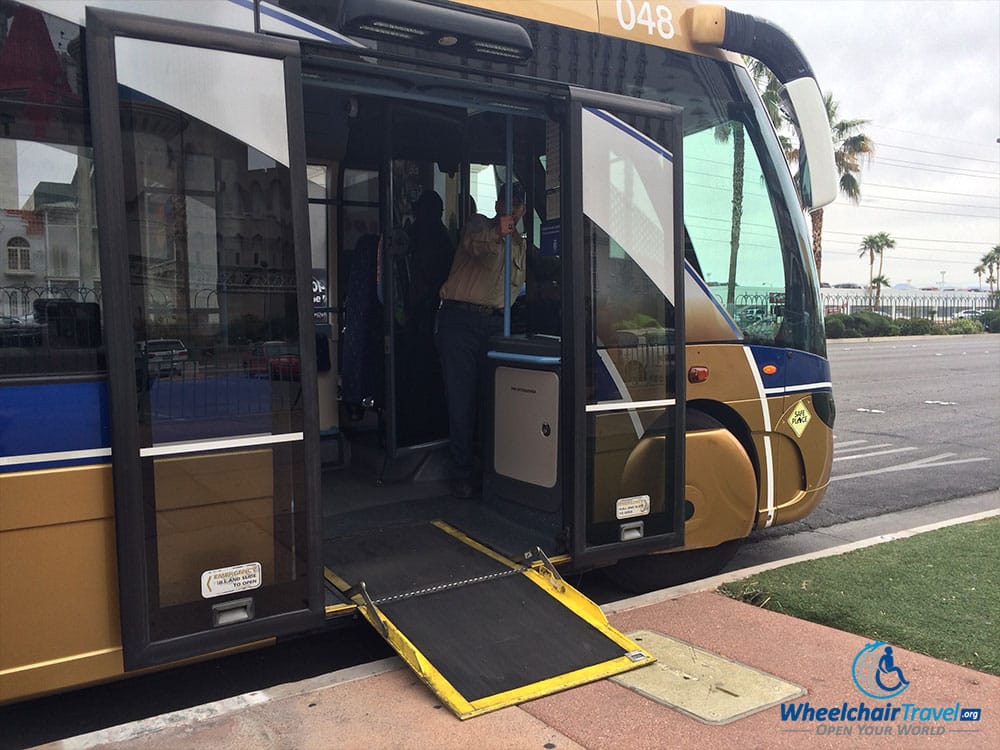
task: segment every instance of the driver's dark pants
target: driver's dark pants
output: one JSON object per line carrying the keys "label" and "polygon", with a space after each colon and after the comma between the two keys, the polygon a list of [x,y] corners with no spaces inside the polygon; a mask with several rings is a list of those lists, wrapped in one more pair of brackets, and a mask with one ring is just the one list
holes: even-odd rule
{"label": "driver's dark pants", "polygon": [[464,307],[446,301],[438,311],[435,334],[435,340],[440,358],[444,382],[449,424],[449,448],[456,478],[471,479],[475,469],[474,445],[477,421],[485,412],[486,406],[490,401],[486,399],[486,355],[490,338],[503,331],[503,315],[477,310],[472,306]]}

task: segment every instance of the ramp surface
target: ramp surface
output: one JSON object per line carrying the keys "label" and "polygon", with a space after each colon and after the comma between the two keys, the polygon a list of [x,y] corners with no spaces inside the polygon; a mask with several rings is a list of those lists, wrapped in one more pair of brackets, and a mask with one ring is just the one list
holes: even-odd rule
{"label": "ramp surface", "polygon": [[441,522],[389,527],[327,542],[324,559],[340,587],[426,684],[462,719],[651,663],[654,659],[630,639],[609,626],[601,610],[543,566],[531,567],[506,560]]}

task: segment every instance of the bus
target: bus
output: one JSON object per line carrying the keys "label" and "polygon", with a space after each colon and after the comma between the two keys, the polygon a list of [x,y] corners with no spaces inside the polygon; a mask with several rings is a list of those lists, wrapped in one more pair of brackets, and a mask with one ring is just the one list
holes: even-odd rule
{"label": "bus", "polygon": [[[11,702],[367,620],[461,718],[649,663],[653,656],[612,627],[564,576],[602,567],[630,590],[649,590],[720,569],[751,530],[799,520],[819,504],[830,477],[834,409],[820,298],[805,216],[837,195],[832,142],[819,88],[803,54],[779,28],[762,19],[684,0],[453,0],[222,0],[157,3],[122,0],[0,0],[0,415],[0,702]],[[445,399],[434,330],[440,280],[464,226],[492,209],[516,181],[525,191],[526,282],[502,309],[503,329],[484,357],[477,446],[483,484],[471,500],[450,496]],[[762,60],[784,85],[785,107],[800,132],[800,160],[792,174],[742,56]],[[416,210],[428,204],[434,231],[422,231]]]}

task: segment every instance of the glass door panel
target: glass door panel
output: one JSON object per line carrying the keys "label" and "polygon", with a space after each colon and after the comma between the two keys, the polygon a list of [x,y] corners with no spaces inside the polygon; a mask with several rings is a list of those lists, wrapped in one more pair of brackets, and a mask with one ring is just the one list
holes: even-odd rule
{"label": "glass door panel", "polygon": [[[285,83],[298,65],[295,45],[264,42],[248,34],[189,35],[180,25],[155,22],[138,27],[113,15],[97,14],[88,29],[93,49],[110,48],[110,65],[96,65],[90,74],[97,98],[95,140],[101,144],[102,232],[111,236],[110,285],[118,306],[111,359],[114,453],[127,666],[141,666],[293,629],[318,616],[321,601],[314,527],[317,498],[315,471],[315,373],[313,353],[311,275],[299,98]],[[200,37],[200,47],[180,40]]]}
{"label": "glass door panel", "polygon": [[588,284],[574,317],[576,335],[582,338],[577,367],[584,394],[577,418],[586,428],[576,431],[585,444],[586,471],[577,474],[586,484],[585,492],[578,491],[575,554],[587,556],[631,554],[627,548],[661,548],[682,543],[683,463],[682,417],[683,381],[677,376],[683,365],[682,281],[679,234],[681,210],[679,149],[680,113],[675,107],[575,91],[579,152],[573,160],[579,164],[579,220],[574,226]]}

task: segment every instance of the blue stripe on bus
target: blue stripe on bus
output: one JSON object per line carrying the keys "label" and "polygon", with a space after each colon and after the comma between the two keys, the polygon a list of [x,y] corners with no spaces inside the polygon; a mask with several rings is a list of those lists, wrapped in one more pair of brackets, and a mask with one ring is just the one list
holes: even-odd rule
{"label": "blue stripe on bus", "polygon": [[[824,357],[798,350],[757,345],[751,345],[750,348],[758,368],[765,391],[771,394],[783,392],[831,391],[831,374],[829,361]],[[761,370],[766,364],[774,364],[778,370],[770,376]]]}
{"label": "blue stripe on bus", "polygon": [[487,354],[487,358],[506,361],[526,363],[542,365],[557,365],[561,363],[561,358],[556,356],[550,356],[532,355],[491,350]]}
{"label": "blue stripe on bus", "polygon": [[[289,15],[277,8],[261,3],[260,8],[261,15],[265,15],[291,26],[307,32],[321,39],[338,44],[358,46],[364,46],[326,28]],[[254,6],[253,0],[228,0],[234,4],[252,10]]]}
{"label": "blue stripe on bus", "polygon": [[614,116],[604,110],[587,107],[585,109],[600,118],[639,141],[671,162],[673,161],[672,153],[659,144],[626,123]]}
{"label": "blue stripe on bus", "polygon": [[[75,451],[91,451],[109,448],[111,443],[107,383],[99,382],[6,386],[0,388],[0,457],[7,459],[42,454],[51,454]],[[7,464],[0,466],[2,472],[21,471],[34,468],[109,462],[110,456],[96,457]]]}

